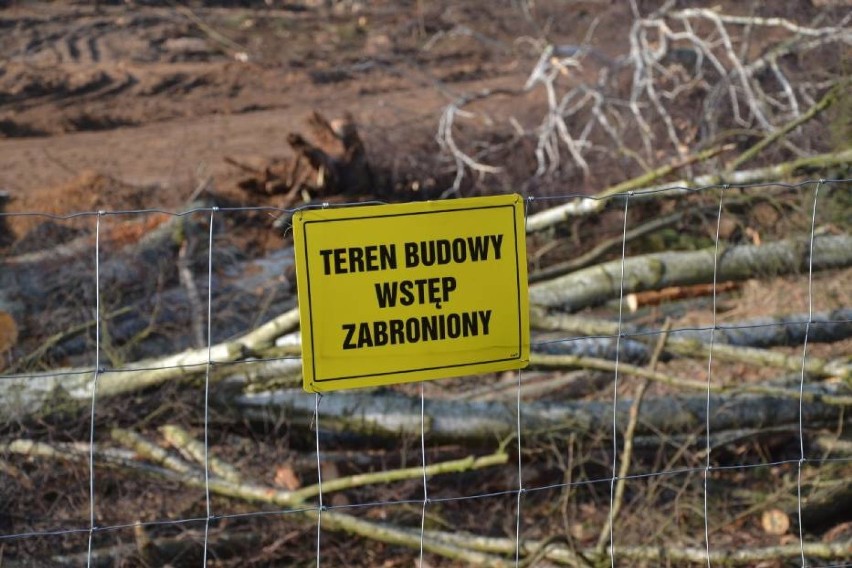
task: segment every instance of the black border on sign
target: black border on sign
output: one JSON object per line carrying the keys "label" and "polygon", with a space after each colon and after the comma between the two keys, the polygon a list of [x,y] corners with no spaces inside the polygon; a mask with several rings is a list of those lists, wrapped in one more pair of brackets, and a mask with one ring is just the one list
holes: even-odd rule
{"label": "black border on sign", "polygon": [[[522,359],[523,348],[523,338],[521,304],[520,261],[518,253],[518,225],[515,211],[516,201],[509,204],[472,207],[451,208],[447,209],[406,213],[386,214],[306,221],[303,222],[305,270],[307,285],[308,312],[310,323],[312,383],[326,383],[370,377],[378,377],[390,375],[399,375],[443,369],[453,369]],[[511,211],[512,224],[514,235],[514,251],[516,267],[516,304],[518,309],[517,356],[483,361],[407,369],[375,373],[318,379],[316,371],[316,363],[313,314],[310,280],[310,265],[308,251],[308,225],[312,224],[394,217],[426,215],[441,213],[457,212],[507,208]]]}

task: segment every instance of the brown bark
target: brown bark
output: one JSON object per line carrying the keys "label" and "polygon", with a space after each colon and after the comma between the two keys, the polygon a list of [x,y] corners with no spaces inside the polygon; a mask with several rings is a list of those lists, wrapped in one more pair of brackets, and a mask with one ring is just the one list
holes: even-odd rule
{"label": "brown bark", "polygon": [[238,183],[239,187],[247,192],[264,195],[285,194],[284,201],[277,206],[289,208],[297,202],[301,192],[307,192],[311,198],[324,198],[334,195],[362,195],[374,192],[372,172],[367,159],[366,150],[355,125],[353,117],[347,113],[343,118],[331,121],[315,110],[307,119],[308,133],[292,132],[287,135],[287,143],[293,151],[293,156],[273,160],[257,167],[232,158],[225,160],[251,175]]}

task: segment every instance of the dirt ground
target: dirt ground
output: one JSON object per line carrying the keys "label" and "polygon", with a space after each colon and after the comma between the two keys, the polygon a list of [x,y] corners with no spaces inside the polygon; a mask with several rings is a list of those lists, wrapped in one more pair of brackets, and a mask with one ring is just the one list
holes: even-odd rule
{"label": "dirt ground", "polygon": [[[307,115],[315,108],[333,117],[352,111],[371,154],[383,163],[396,165],[401,180],[435,168],[449,170],[449,164],[441,164],[433,137],[441,109],[456,94],[487,87],[518,87],[528,70],[520,65],[512,41],[520,34],[518,29],[501,29],[508,16],[492,18],[488,11],[508,8],[414,5],[339,3],[329,9],[320,3],[255,9],[163,6],[17,2],[0,13],[0,52],[5,60],[0,77],[0,186],[15,198],[7,210],[66,212],[97,209],[148,208],[180,209],[201,178],[211,175],[217,192],[228,194],[238,172],[224,161],[224,157],[272,157],[287,154],[286,133],[300,130]],[[83,187],[72,193],[67,184],[88,170],[122,182],[122,189]],[[482,38],[448,33],[460,26],[473,25]],[[142,199],[133,195],[133,187],[149,187]],[[593,6],[618,16],[619,8]]]}
{"label": "dirt ground", "polygon": [[[234,205],[276,205],[282,200],[248,195],[235,188],[241,172],[225,158],[248,162],[287,156],[286,135],[304,130],[304,121],[315,109],[334,119],[350,111],[364,140],[371,163],[387,172],[386,185],[402,200],[432,187],[439,193],[451,183],[457,166],[435,140],[442,108],[458,97],[485,90],[520,89],[539,56],[543,34],[556,45],[590,45],[595,51],[575,73],[592,77],[603,61],[615,62],[628,53],[625,22],[631,19],[629,3],[585,0],[569,4],[538,2],[531,17],[515,4],[420,2],[246,2],[246,8],[227,3],[115,2],[34,2],[8,1],[0,14],[0,188],[13,198],[6,211],[60,213],[149,208],[180,210],[202,182],[208,180],[208,189]],[[592,161],[592,173],[585,177],[569,172],[543,187],[527,183],[534,168],[530,143],[515,130],[534,131],[542,118],[543,91],[537,88],[518,96],[496,97],[478,107],[475,115],[458,119],[459,138],[488,130],[494,138],[493,159],[506,166],[505,173],[473,181],[475,191],[588,192],[642,173],[635,165],[614,163],[606,155]],[[795,15],[801,19],[839,17],[844,11],[838,3],[791,2],[762,8],[765,16]],[[10,219],[16,238],[32,228],[33,219]],[[748,14],[749,8],[738,1],[719,5],[729,14]]]}
{"label": "dirt ground", "polygon": [[[489,90],[513,93],[476,102],[475,112],[456,116],[456,140],[476,159],[505,167],[499,174],[465,175],[461,195],[516,191],[537,196],[593,193],[644,172],[637,162],[602,151],[589,154],[590,175],[566,166],[553,175],[536,177],[535,134],[547,109],[543,89],[520,92],[540,56],[544,38],[559,46],[590,46],[596,55],[566,79],[593,80],[600,69],[628,54],[626,35],[633,19],[628,1],[592,0],[526,2],[376,1],[56,1],[0,0],[0,206],[10,213],[68,215],[95,211],[183,210],[200,197],[222,207],[291,207],[286,195],[245,190],[246,165],[278,163],[294,154],[287,135],[305,132],[313,111],[335,120],[350,112],[378,181],[374,191],[347,195],[346,199],[399,201],[442,196],[455,180],[457,164],[437,139],[443,109],[458,98]],[[63,365],[90,366],[93,348],[91,255],[95,215],[47,223],[44,216],[16,215],[0,219],[0,260],[15,259],[23,282],[49,300],[38,313],[0,309],[0,357],[13,352],[17,371],[34,372]],[[196,346],[187,327],[194,318],[174,266],[176,255],[158,259],[156,246],[125,258],[122,245],[139,242],[174,218],[150,214],[106,217],[99,226],[105,274],[100,299],[109,328],[102,351],[111,366]],[[276,214],[262,211],[231,215],[217,234],[213,341],[224,341],[294,306],[295,295],[283,272],[292,262]],[[35,531],[37,536],[0,546],[14,560],[84,550],[86,532],[51,534],[52,528],[89,527],[88,468],[70,463],[61,471],[23,459],[0,472],[16,481],[2,495],[16,510],[8,518],[0,513],[0,533]],[[546,538],[551,520],[579,544],[593,546],[608,509],[608,492],[593,485],[573,490],[571,477],[604,479],[609,473],[608,447],[571,437],[564,449],[555,442],[529,449],[526,484],[565,483],[564,491],[527,496],[526,534]],[[703,547],[697,512],[703,456],[679,450],[648,457],[647,469],[683,464],[696,470],[682,481],[637,480],[621,537],[626,544],[663,543],[673,535],[689,546]],[[271,465],[311,483],[313,440],[283,424],[263,433],[215,409],[212,422],[222,427],[211,442],[216,451],[265,483],[279,483]],[[228,558],[220,565],[313,565],[313,524],[275,517],[251,519],[258,506],[214,496],[220,523],[210,529],[229,551],[228,532],[263,535],[263,545],[239,544],[248,559]],[[102,523],[128,523],[127,509],[153,525],[163,519],[200,519],[205,501],[181,485],[111,471],[99,478]],[[198,434],[201,408],[197,395],[169,387],[99,407],[97,432],[104,440],[115,423],[156,437],[158,423],[182,423]],[[806,309],[807,281],[791,276],[748,281],[720,300],[721,323]],[[781,195],[760,220],[757,209],[731,207],[730,241],[739,244],[809,234],[811,193]],[[609,211],[528,239],[536,268],[555,264],[622,233],[621,211]],[[760,529],[756,514],[766,503],[747,506],[723,502],[715,520],[714,546],[730,548],[798,543],[791,531],[778,538]],[[480,508],[449,502],[430,510],[429,524],[480,529],[486,516],[487,533],[514,534],[514,492]],[[763,2],[722,1],[713,3],[733,15],[791,16],[816,25],[841,21],[849,11],[843,0]],[[417,552],[328,532],[323,534],[328,565],[341,565],[364,553],[363,565],[412,566]],[[393,448],[356,448],[330,476],[419,464],[420,440],[405,439]],[[390,490],[352,492],[351,503],[408,498],[414,506],[373,508],[364,517],[419,524],[419,479]],[[711,245],[716,216],[705,215],[700,225],[674,227],[663,237],[638,241],[633,251],[690,250]],[[9,425],[3,434],[88,443],[88,415],[77,414],[43,424]],[[849,145],[833,115],[797,130],[805,141],[797,152],[814,154]],[[816,311],[850,307],[849,270],[822,273],[815,278]],[[849,232],[848,185],[825,188],[819,226],[826,234]],[[650,308],[627,317],[661,324],[670,314],[676,326],[708,325],[715,307],[707,302],[685,309]],[[795,467],[787,463],[758,472],[747,483],[767,492],[766,502],[794,487]],[[207,218],[186,217],[189,267],[207,274]],[[482,493],[518,486],[513,467],[462,479]],[[850,50],[827,47],[836,58],[822,67],[807,56],[789,65],[818,86]],[[742,442],[721,460],[771,462],[763,440]],[[128,559],[139,544],[129,525],[101,537],[102,548],[129,546]],[[199,539],[199,528],[165,522],[151,531],[156,537]],[[430,448],[431,461],[465,456],[467,447]],[[662,215],[653,205],[635,205],[631,224]],[[813,350],[826,358],[848,355],[849,341]],[[701,112],[681,100],[669,110],[679,121]],[[734,376],[752,381],[775,375],[775,369],[748,370]],[[707,362],[695,360],[674,371],[701,377]],[[48,250],[68,260],[45,269],[37,256]],[[715,207],[716,197],[697,196],[682,209]],[[796,458],[798,446],[785,437],[778,456]],[[739,149],[756,141],[753,131],[731,136]],[[755,38],[752,50],[763,49],[777,31]],[[21,504],[17,491],[37,493],[32,507]],[[447,396],[456,383],[430,387],[436,397]],[[714,472],[733,489],[745,479]],[[422,567],[460,565],[435,556]],[[575,450],[581,465],[573,469],[561,461]],[[645,14],[662,2],[639,0],[637,4]],[[323,449],[330,453],[348,449],[338,440]],[[455,495],[458,488],[440,486],[434,495]],[[783,146],[770,157],[798,155]],[[656,167],[674,156],[660,150]],[[610,394],[599,389],[589,395],[607,401]],[[848,462],[841,463],[836,479],[848,474]],[[156,565],[142,558],[125,565]]]}

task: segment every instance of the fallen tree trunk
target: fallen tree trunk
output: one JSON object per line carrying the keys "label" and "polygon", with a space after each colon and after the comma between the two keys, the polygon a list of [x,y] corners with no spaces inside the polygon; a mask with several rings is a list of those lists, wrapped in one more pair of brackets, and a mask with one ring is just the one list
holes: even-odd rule
{"label": "fallen tree trunk", "polygon": [[[623,267],[623,293],[628,293],[703,283],[713,282],[716,253],[715,247],[697,251],[658,253],[638,256],[612,261],[531,286],[529,291],[531,304],[571,312],[619,298],[621,291]],[[811,259],[814,271],[852,266],[852,235],[834,236],[821,236],[814,239],[812,260],[810,252],[810,240],[805,238],[784,240],[758,246],[746,245],[727,247],[719,246],[716,281],[739,280],[803,272],[807,272]]]}
{"label": "fallen tree trunk", "polygon": [[[852,337],[852,308],[841,308],[830,312],[815,313],[810,317],[811,323],[807,324],[809,317],[807,313],[756,318],[719,325],[714,333],[714,342],[737,346],[763,348],[777,346],[802,345],[807,332],[808,343],[827,343],[845,340]],[[703,343],[710,343],[710,330],[699,330],[689,329],[678,331],[676,335],[679,339],[699,341]]]}
{"label": "fallen tree trunk", "polygon": [[[762,350],[774,346],[801,346],[807,333],[808,343],[830,343],[852,338],[852,309],[842,308],[833,311],[811,314],[793,314],[749,319],[717,326],[713,335],[714,355],[729,360],[796,370],[801,368],[801,358]],[[546,330],[551,333],[535,337],[532,344],[533,352],[545,354],[578,356],[614,360],[618,342],[620,362],[639,364],[646,362],[650,355],[650,349],[659,336],[657,328],[621,323],[621,342],[616,341],[619,331],[618,322],[558,313],[549,315],[533,310],[531,326],[535,329]],[[671,354],[706,358],[709,353],[712,325],[702,329],[671,329],[662,361],[670,360]],[[848,372],[848,366],[833,365],[827,361],[811,356],[806,363],[806,372],[819,376],[827,374]]]}
{"label": "fallen tree trunk", "polygon": [[[131,360],[160,356],[165,352],[198,346],[191,335],[174,332],[192,327],[203,328],[200,316],[206,311],[208,250],[207,245],[210,210],[197,210],[195,214],[169,217],[154,229],[128,244],[126,232],[134,235],[148,226],[142,223],[112,226],[101,235],[99,278],[95,283],[95,238],[87,235],[70,244],[0,260],[0,308],[15,318],[22,331],[17,353],[29,352],[14,369],[26,370],[29,364],[43,358],[73,366],[88,364],[91,359],[97,284],[102,306],[121,306],[120,313],[101,313],[101,322],[113,347],[133,346],[121,354]],[[281,284],[281,276],[293,263],[292,249],[277,250],[260,259],[243,259],[244,255],[231,246],[214,246],[211,300],[211,311],[218,316],[212,330],[216,341],[242,333],[252,325],[264,307],[272,312],[286,308],[292,297],[290,287]],[[191,251],[181,260],[178,250]],[[215,217],[214,228],[220,227],[220,217]],[[181,279],[177,267],[183,268]]]}
{"label": "fallen tree trunk", "polygon": [[[256,391],[297,386],[301,379],[300,348],[297,335],[290,335],[281,347],[272,347],[274,341],[297,328],[299,314],[295,308],[237,339],[212,346],[211,358],[214,363],[243,362],[239,365],[216,365],[211,375],[211,383],[222,383],[221,389],[229,397],[237,396],[247,389]],[[18,419],[58,410],[68,410],[90,403],[94,369],[90,368],[72,368],[27,375],[13,375],[0,378],[0,416]],[[155,386],[164,382],[194,376],[204,371],[207,360],[207,348],[189,350],[166,357],[137,362],[119,369],[103,370],[99,376],[98,397],[104,398]],[[714,358],[776,367],[796,371],[801,369],[801,357],[777,352],[736,347],[746,342],[745,330],[719,330],[715,338]],[[577,361],[558,368],[582,368],[587,358],[615,360],[615,340],[609,337],[563,338],[550,339],[542,338],[533,345],[533,353],[574,357]],[[613,322],[558,313],[548,315],[533,309],[532,324],[534,328],[587,335],[616,335],[619,327]],[[835,341],[848,337],[852,328],[847,309],[815,315],[809,333],[809,341]],[[801,343],[806,325],[800,323],[803,316],[788,316],[770,324],[756,319],[754,325],[769,326],[757,339],[758,343]],[[669,353],[706,357],[709,345],[700,341],[709,338],[709,331],[673,330],[665,348]],[[648,348],[638,340],[655,341],[655,335],[644,336],[642,329],[624,325],[623,334],[637,334],[635,339],[623,339],[620,343],[620,359],[622,366],[629,363],[642,364],[648,359]],[[809,356],[805,368],[807,373],[816,376],[848,376],[850,366]],[[790,322],[789,330],[783,322]]]}
{"label": "fallen tree trunk", "polygon": [[[805,313],[753,318],[717,325],[713,337],[714,343],[745,347],[764,348],[778,346],[802,346],[806,331],[809,343],[830,343],[852,338],[852,308],[841,308],[828,312],[820,312],[812,314],[808,325],[809,314]],[[531,324],[534,329],[569,332],[571,342],[580,336],[613,342],[618,334],[618,322],[595,318],[560,314],[546,314],[533,311]],[[712,325],[705,328],[673,329],[669,340],[697,341],[709,345]],[[648,336],[655,336],[658,329],[623,322],[621,327],[622,337],[638,341],[648,341]],[[597,349],[603,349],[603,343],[597,345]]]}
{"label": "fallen tree trunk", "polygon": [[[136,362],[121,369],[99,371],[97,397],[109,397],[158,385],[167,381],[194,375],[205,370],[209,358],[216,363],[225,363],[248,358],[256,351],[269,347],[279,337],[298,327],[299,317],[298,310],[294,309],[233,340],[213,345],[208,353],[208,348],[193,349],[161,358]],[[91,401],[95,369],[61,369],[39,374],[6,376],[0,379],[0,416],[5,420],[19,420],[28,416],[58,410],[69,410]]]}
{"label": "fallen tree trunk", "polygon": [[[719,394],[746,394],[761,395],[812,402],[817,401],[842,407],[852,405],[852,397],[844,394],[836,395],[823,390],[814,391],[811,387],[803,391],[763,384],[744,384],[736,386],[727,386],[715,384],[708,385],[706,381],[687,378],[625,363],[618,364],[609,360],[567,355],[547,355],[532,353],[530,359],[530,369],[590,369],[612,373],[619,371],[624,375],[639,377],[657,382],[678,389],[689,389],[695,391],[710,391]],[[764,364],[774,366],[788,365],[800,370],[799,361],[792,359],[788,362],[783,354],[760,350],[750,350],[758,353],[748,353],[755,358],[751,362],[757,365]],[[813,368],[805,367],[809,371],[813,370],[818,375],[826,374],[830,370],[834,371],[842,378],[852,376],[852,371],[846,365],[821,363]],[[725,356],[724,349],[745,349],[717,346],[714,352],[719,359]],[[707,353],[701,352],[704,357],[709,357],[709,345]],[[775,355],[779,355],[785,360],[777,361]],[[684,344],[677,341],[677,350]]]}
{"label": "fallen tree trunk", "polygon": [[[374,437],[395,437],[401,434],[421,435],[421,399],[384,391],[332,393],[323,396],[319,408],[319,426],[327,430]],[[512,402],[440,400],[425,400],[425,433],[431,440],[462,441],[490,441],[509,438],[517,433],[516,405]],[[573,401],[569,402],[534,402],[521,405],[521,423],[526,436],[563,432],[607,438],[612,428],[612,403],[599,401]],[[798,400],[765,396],[736,395],[717,395],[710,398],[710,429],[714,434],[728,430],[759,429],[799,423],[799,404]],[[306,427],[314,422],[315,397],[300,390],[289,390],[243,395],[221,402],[244,418],[264,422],[284,421]],[[706,426],[706,396],[657,398],[644,401],[635,435],[681,434],[687,432],[703,432]],[[803,421],[810,428],[852,420],[843,406],[807,402],[802,405]],[[616,422],[622,432],[626,425],[632,401],[621,399],[616,406]]]}
{"label": "fallen tree trunk", "polygon": [[771,166],[722,174],[710,174],[696,177],[690,180],[678,180],[666,184],[636,189],[627,182],[612,187],[592,197],[582,197],[532,215],[526,221],[527,232],[537,232],[559,224],[573,217],[591,214],[602,210],[613,196],[635,189],[630,200],[660,196],[670,196],[680,194],[695,188],[725,184],[748,184],[768,180],[772,180],[803,175],[834,166],[848,164],[852,159],[852,150],[847,150],[842,152],[823,154]]}
{"label": "fallen tree trunk", "polygon": [[[840,341],[847,338],[852,331],[852,322],[847,321],[848,310],[841,310],[815,315],[810,325],[799,323],[803,317],[806,321],[808,316],[782,316],[778,318],[750,320],[740,325],[756,327],[745,329],[717,329],[712,348],[713,356],[718,359],[739,362],[757,366],[767,366],[799,372],[803,369],[809,375],[819,377],[834,376],[845,378],[852,375],[852,366],[842,359],[831,361],[810,355],[803,364],[801,356],[749,346],[802,345],[807,330],[809,342]],[[560,330],[566,333],[593,336],[609,336],[598,340],[614,342],[619,333],[618,322],[558,313],[546,314],[540,309],[533,309],[531,316],[531,324],[533,328],[552,331]],[[665,353],[707,359],[711,352],[710,329],[690,329],[686,330],[671,330],[666,342]],[[627,324],[621,327],[624,345],[629,341],[653,343],[659,335],[656,331],[639,328]],[[560,340],[556,339],[546,345],[553,346],[576,341],[575,337],[567,337]],[[755,331],[755,340],[749,340],[746,331]],[[558,353],[558,349],[550,349],[550,353]],[[623,355],[625,351],[621,345]]]}

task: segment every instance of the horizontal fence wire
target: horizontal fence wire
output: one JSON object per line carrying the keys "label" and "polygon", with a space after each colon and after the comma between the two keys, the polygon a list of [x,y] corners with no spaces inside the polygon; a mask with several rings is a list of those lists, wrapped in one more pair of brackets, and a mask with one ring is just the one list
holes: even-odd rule
{"label": "horizontal fence wire", "polygon": [[[98,210],[58,214],[44,211],[10,212],[0,212],[0,217],[38,217],[54,220],[69,220],[88,217],[107,216],[130,216],[148,214],[161,214],[179,217],[200,213],[232,213],[249,212],[292,213],[312,209],[359,207],[373,205],[386,205],[392,202],[381,200],[370,200],[361,202],[328,202],[312,203],[292,208],[281,208],[270,206],[232,206],[228,207],[210,206],[195,207],[179,211],[157,208],[110,210]],[[802,189],[821,184],[828,186],[852,183],[852,178],[807,180],[795,183],[773,182],[754,182],[742,184],[724,183],[695,187],[679,185],[643,190],[633,190],[601,196],[572,193],[542,196],[526,196],[527,200],[538,202],[585,200],[596,201],[617,201],[631,196],[636,197],[670,194],[674,196],[705,193],[709,191],[725,189],[737,189],[744,190],[760,188]]]}
{"label": "horizontal fence wire", "polygon": [[[615,528],[615,494],[617,481],[636,481],[687,475],[704,476],[704,549],[709,567],[712,548],[709,528],[712,503],[707,486],[711,472],[744,472],[788,466],[796,468],[799,516],[799,540],[802,566],[808,565],[804,546],[805,538],[801,521],[802,497],[802,468],[804,464],[852,463],[852,457],[807,456],[805,449],[803,413],[809,333],[820,326],[852,323],[852,308],[840,310],[842,316],[831,320],[813,316],[813,245],[820,188],[848,188],[852,179],[817,179],[792,183],[771,182],[740,184],[717,184],[698,187],[676,186],[645,191],[639,190],[604,196],[589,196],[575,193],[527,197],[527,204],[548,207],[553,203],[583,200],[608,201],[619,204],[623,211],[620,296],[618,302],[618,331],[613,334],[566,335],[532,342],[532,349],[594,339],[616,341],[612,405],[612,461],[610,474],[593,478],[531,485],[524,480],[521,417],[523,406],[521,401],[522,371],[517,376],[517,485],[503,490],[448,496],[436,496],[427,482],[424,389],[420,386],[420,463],[422,467],[422,498],[376,500],[355,503],[331,504],[323,502],[320,431],[322,416],[321,396],[316,394],[314,423],[319,494],[316,506],[301,506],[234,513],[216,513],[211,506],[209,451],[209,393],[211,373],[214,369],[283,361],[300,361],[299,355],[254,358],[245,360],[216,360],[213,356],[213,322],[214,223],[216,219],[237,213],[260,212],[285,215],[309,208],[338,207],[361,207],[386,203],[381,201],[334,203],[325,202],[288,209],[269,207],[198,207],[180,211],[149,209],[74,212],[67,214],[40,212],[0,212],[0,218],[31,217],[53,220],[96,218],[95,263],[96,313],[101,314],[99,265],[101,256],[102,220],[107,217],[130,217],[155,214],[183,217],[198,214],[209,215],[209,234],[207,276],[207,361],[176,365],[157,365],[150,362],[113,368],[103,363],[101,357],[101,317],[95,317],[96,341],[93,367],[86,368],[46,370],[35,373],[14,372],[0,376],[0,381],[36,380],[41,377],[93,376],[91,407],[91,431],[88,453],[90,481],[90,517],[88,523],[64,522],[46,530],[14,532],[7,529],[0,536],[0,542],[78,534],[89,534],[89,562],[92,557],[92,539],[94,535],[144,527],[148,528],[195,525],[204,526],[204,555],[206,564],[208,553],[208,532],[212,521],[281,517],[315,512],[317,517],[316,562],[322,564],[322,512],[344,512],[376,507],[415,506],[421,510],[419,531],[410,529],[420,540],[419,560],[423,564],[426,512],[439,504],[510,497],[516,498],[515,564],[524,562],[521,554],[523,497],[542,493],[602,485],[610,487],[609,553],[612,566],[617,564],[618,540]],[[712,295],[713,324],[646,329],[623,322],[624,280],[629,208],[648,196],[682,196],[720,191],[716,223],[714,264],[719,257],[719,230],[724,205],[731,192],[766,188],[801,190],[813,189],[808,280],[808,318],[804,321],[755,322],[731,325],[717,322],[717,277],[714,265]],[[108,463],[109,457],[97,449],[95,428],[97,395],[96,385],[106,374],[170,370],[204,373],[204,482],[206,515],[101,525],[96,522],[96,470]],[[710,338],[707,365],[705,463],[694,467],[679,467],[650,472],[619,474],[619,464],[617,411],[621,342],[625,340],[678,335],[682,333],[708,333]],[[713,356],[718,333],[804,326],[805,330],[799,391],[800,419],[797,433],[800,452],[799,457],[762,463],[711,465],[710,395],[714,364]],[[11,524],[43,523],[44,519],[11,516]],[[822,566],[849,566],[845,563]],[[239,341],[239,336],[223,342]]]}
{"label": "horizontal fence wire", "polygon": [[[129,529],[137,526],[152,527],[198,523],[202,525],[209,521],[207,516],[176,519],[165,519],[119,524],[96,526],[93,532],[108,532]],[[243,519],[258,517],[276,517],[289,514],[301,514],[307,512],[319,512],[321,508],[315,506],[276,509],[241,513],[210,515],[209,520]],[[423,499],[394,499],[335,505],[322,505],[322,511],[349,511],[377,507],[412,505],[421,506]],[[611,476],[599,478],[557,483],[523,488],[523,494],[530,494],[598,485],[609,486],[613,480]],[[447,497],[429,497],[429,506],[470,500],[480,500],[504,497],[516,497],[520,491],[516,488],[504,490]],[[80,526],[73,528],[62,528],[0,535],[0,541],[6,541],[30,538],[86,533],[90,531],[89,526]],[[696,466],[636,474],[629,474],[623,479],[635,481],[692,474],[703,474],[705,466]],[[787,465],[796,466],[801,461],[797,458],[757,464],[730,465],[714,466],[713,471],[748,471]],[[808,463],[852,463],[852,458],[808,458]],[[23,521],[28,519],[17,519]]]}

